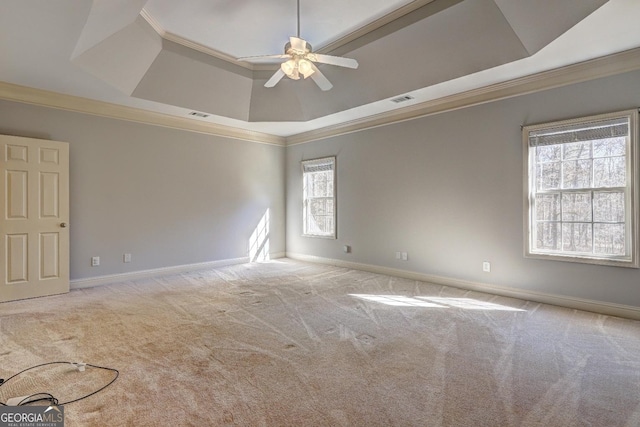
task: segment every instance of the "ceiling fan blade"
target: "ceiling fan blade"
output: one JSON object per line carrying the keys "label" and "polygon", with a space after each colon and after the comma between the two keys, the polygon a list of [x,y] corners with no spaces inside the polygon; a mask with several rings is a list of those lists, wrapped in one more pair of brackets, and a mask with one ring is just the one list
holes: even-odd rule
{"label": "ceiling fan blade", "polygon": [[263,59],[285,59],[290,58],[290,55],[284,54],[278,54],[274,55],[262,55],[256,56],[242,57],[236,59],[239,61],[261,60]]}
{"label": "ceiling fan blade", "polygon": [[304,40],[297,37],[290,36],[290,40],[291,48],[297,51],[301,52],[305,52],[307,49],[307,42]]}
{"label": "ceiling fan blade", "polygon": [[265,84],[264,86],[268,88],[274,87],[285,75],[284,71],[280,68],[273,74],[273,75]]}
{"label": "ceiling fan blade", "polygon": [[355,69],[357,69],[359,64],[355,59],[328,55],[315,53],[311,53],[307,55],[307,59],[315,62],[332,65]]}
{"label": "ceiling fan blade", "polygon": [[314,64],[311,64],[312,68],[315,72],[310,76],[318,86],[321,90],[326,91],[330,90],[333,86],[330,81],[326,78]]}

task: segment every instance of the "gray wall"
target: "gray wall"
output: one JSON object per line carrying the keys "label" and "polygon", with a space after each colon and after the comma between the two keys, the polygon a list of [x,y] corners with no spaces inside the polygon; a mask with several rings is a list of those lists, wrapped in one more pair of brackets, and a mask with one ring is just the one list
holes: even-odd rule
{"label": "gray wall", "polygon": [[[171,266],[238,258],[248,256],[248,240],[266,210],[270,209],[270,253],[285,252],[284,223],[285,152],[284,148],[141,124],[15,103],[0,101],[0,133],[5,134],[70,142],[70,190],[71,280],[76,279]],[[101,256],[101,267],[90,267],[90,256]],[[127,265],[121,261],[124,252],[132,252],[133,262]]]}
{"label": "gray wall", "polygon": [[[640,72],[629,73],[287,148],[283,148],[10,102],[0,100],[0,133],[70,142],[71,206],[71,278],[75,279],[186,264],[246,257],[249,237],[267,208],[271,210],[270,237],[271,254],[285,251],[285,191],[286,187],[286,251],[401,269],[528,290],[630,305],[640,306],[640,270],[523,258],[522,151],[520,125],[632,108],[640,105]],[[301,160],[337,154],[338,180],[338,240],[301,238]],[[410,261],[396,261],[395,251],[408,251]],[[101,256],[102,266],[90,267],[90,256]],[[481,266],[483,260],[492,262],[492,273],[483,273]],[[124,251],[133,253],[132,264],[121,263]],[[352,254],[342,253],[343,244],[352,245]]]}
{"label": "gray wall", "polygon": [[[523,258],[523,173],[521,124],[530,124],[633,108],[640,105],[640,71],[542,92],[287,148],[287,252],[368,264],[521,289],[636,306],[640,306],[640,270],[623,268],[529,259]],[[315,239],[301,236],[301,179],[300,160],[337,155],[338,240]],[[408,251],[409,261],[395,260],[395,251]],[[492,263],[492,273],[483,273],[481,263],[486,260]],[[342,253],[344,244],[352,245],[352,254]]]}

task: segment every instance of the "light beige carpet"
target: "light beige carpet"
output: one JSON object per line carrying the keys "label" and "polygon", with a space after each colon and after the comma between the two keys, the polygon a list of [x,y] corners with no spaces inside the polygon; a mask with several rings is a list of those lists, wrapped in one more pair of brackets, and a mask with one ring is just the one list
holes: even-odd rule
{"label": "light beige carpet", "polygon": [[[248,264],[77,290],[65,295],[0,304],[0,377],[5,378],[32,365],[53,361],[81,361],[120,369],[120,378],[103,392],[65,407],[66,426],[455,426],[640,426],[640,322],[495,296],[341,268],[308,264],[289,260],[278,260],[263,264]],[[30,378],[0,386],[0,401],[22,392],[47,391],[64,401],[104,384],[112,375],[89,370],[83,374],[65,366],[38,370]]]}

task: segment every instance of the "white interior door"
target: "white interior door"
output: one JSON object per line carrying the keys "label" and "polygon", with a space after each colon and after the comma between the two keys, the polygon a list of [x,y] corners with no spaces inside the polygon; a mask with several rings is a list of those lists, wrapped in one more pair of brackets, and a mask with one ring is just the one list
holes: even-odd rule
{"label": "white interior door", "polygon": [[0,218],[0,232],[2,240],[0,247],[0,302],[64,293],[69,291],[69,152],[68,143],[19,137],[0,135],[0,180],[0,199],[4,206]]}

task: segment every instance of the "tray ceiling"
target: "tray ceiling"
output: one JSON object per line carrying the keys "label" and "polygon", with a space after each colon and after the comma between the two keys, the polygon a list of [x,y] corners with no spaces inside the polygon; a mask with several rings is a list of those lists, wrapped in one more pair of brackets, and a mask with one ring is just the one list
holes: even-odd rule
{"label": "tray ceiling", "polygon": [[5,5],[0,21],[0,55],[11,60],[0,65],[0,79],[6,82],[184,117],[194,110],[209,117],[197,119],[274,135],[287,136],[400,108],[388,99],[410,93],[415,103],[639,47],[640,33],[631,17],[640,15],[639,2],[632,0],[542,0],[535,2],[524,0],[376,0],[350,2],[301,0],[301,33],[318,51],[357,59],[361,66],[356,70],[319,66],[335,87],[323,93],[311,82],[285,79],[271,90],[263,86],[278,65],[238,62],[237,57],[280,53],[289,36],[296,33],[296,1],[290,0],[267,2],[259,0],[234,1],[224,0],[87,0],[70,3],[63,0],[40,2],[14,0]]}

